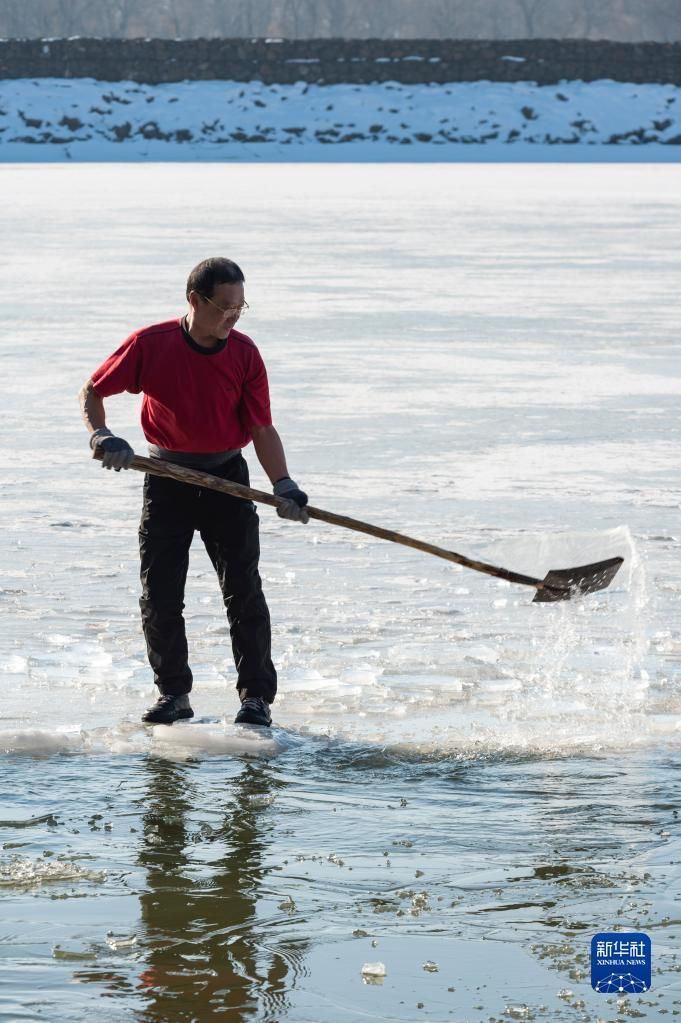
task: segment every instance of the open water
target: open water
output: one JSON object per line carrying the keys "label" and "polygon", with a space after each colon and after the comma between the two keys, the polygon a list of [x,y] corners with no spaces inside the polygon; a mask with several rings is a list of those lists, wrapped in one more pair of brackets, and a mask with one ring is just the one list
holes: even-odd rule
{"label": "open water", "polygon": [[[363,1021],[662,1020],[681,1014],[680,812],[681,624],[678,349],[681,179],[666,166],[404,166],[99,165],[4,166],[1,379],[0,875],[3,1021],[185,1021],[351,1023]],[[75,395],[90,374],[133,328],[182,312],[187,271],[209,254],[227,254],[243,265],[251,311],[241,325],[258,343],[269,369],[275,419],[286,444],[291,472],[317,504],[533,575],[618,554],[626,561],[609,590],[563,605],[532,605],[532,592],[384,542],[319,524],[293,525],[262,508],[262,573],[273,618],[280,691],[271,735],[232,726],[237,703],[225,621],[213,572],[200,546],[194,549],[186,598],[197,718],[193,724],[144,730],[138,718],[153,696],[138,623],[136,541],[141,475],[106,473],[91,461]],[[646,994],[596,994],[589,984],[591,935],[613,929],[644,930],[653,940],[653,986]],[[144,452],[135,396],[108,401],[108,424]],[[254,486],[266,483],[248,451]]]}

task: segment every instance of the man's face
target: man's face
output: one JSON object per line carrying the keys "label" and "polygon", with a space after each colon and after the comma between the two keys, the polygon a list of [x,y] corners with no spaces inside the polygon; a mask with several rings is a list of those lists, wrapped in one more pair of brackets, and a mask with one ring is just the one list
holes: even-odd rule
{"label": "man's face", "polygon": [[239,318],[245,301],[243,283],[222,283],[214,287],[212,295],[208,298],[195,291],[190,294],[190,301],[194,314],[194,323],[200,333],[222,340],[226,339]]}

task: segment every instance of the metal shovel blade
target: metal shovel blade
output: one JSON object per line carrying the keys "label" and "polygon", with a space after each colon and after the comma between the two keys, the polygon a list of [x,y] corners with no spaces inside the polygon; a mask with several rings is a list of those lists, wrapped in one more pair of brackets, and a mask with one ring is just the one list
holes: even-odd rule
{"label": "metal shovel blade", "polygon": [[593,592],[608,587],[620,568],[624,559],[619,556],[588,565],[574,568],[549,571],[542,583],[542,588],[538,590],[532,602],[552,602],[570,599],[575,596]]}

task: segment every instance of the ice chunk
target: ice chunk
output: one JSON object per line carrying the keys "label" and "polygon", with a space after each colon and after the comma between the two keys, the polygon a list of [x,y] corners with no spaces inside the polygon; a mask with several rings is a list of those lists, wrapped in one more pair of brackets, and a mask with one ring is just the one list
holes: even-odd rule
{"label": "ice chunk", "polygon": [[11,655],[0,664],[0,669],[6,673],[11,674],[22,674],[27,670],[28,664],[27,658],[19,655]]}
{"label": "ice chunk", "polygon": [[387,973],[385,965],[381,962],[369,963],[364,963],[361,969],[361,973],[363,977],[383,978]]}
{"label": "ice chunk", "polygon": [[97,956],[96,952],[92,950],[72,950],[63,948],[59,945],[55,945],[52,951],[52,957],[59,960],[72,961],[96,960]]}
{"label": "ice chunk", "polygon": [[195,723],[184,725],[156,725],[153,729],[153,742],[155,747],[163,746],[167,752],[172,750],[179,755],[202,753],[208,755],[243,755],[266,756],[275,754],[281,750],[278,742],[270,733],[260,734],[265,731],[242,726],[233,726],[222,723]]}
{"label": "ice chunk", "polygon": [[106,876],[106,872],[88,870],[71,861],[56,859],[45,860],[41,859],[35,861],[25,857],[15,856],[0,864],[0,887],[33,888],[52,883],[85,881],[102,882]]}
{"label": "ice chunk", "polygon": [[116,934],[115,932],[109,931],[106,937],[106,944],[113,950],[119,950],[132,947],[137,944],[137,936],[134,934]]}
{"label": "ice chunk", "polygon": [[59,633],[53,633],[46,636],[46,641],[49,645],[59,647],[64,647],[72,642],[72,637],[68,635],[64,635]]}
{"label": "ice chunk", "polygon": [[53,730],[41,728],[35,729],[6,729],[0,731],[0,752],[7,753],[18,753],[49,754],[73,751],[82,747],[82,738],[80,729],[76,728],[68,730]]}

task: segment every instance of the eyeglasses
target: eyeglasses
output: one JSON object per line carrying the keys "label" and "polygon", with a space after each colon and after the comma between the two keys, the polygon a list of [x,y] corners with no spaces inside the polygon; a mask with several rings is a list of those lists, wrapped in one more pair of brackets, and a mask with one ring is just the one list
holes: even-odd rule
{"label": "eyeglasses", "polygon": [[208,302],[225,315],[231,315],[236,314],[238,317],[242,315],[250,308],[247,302],[245,301],[239,305],[227,307],[222,307],[216,303],[209,297],[197,292],[204,300]]}

